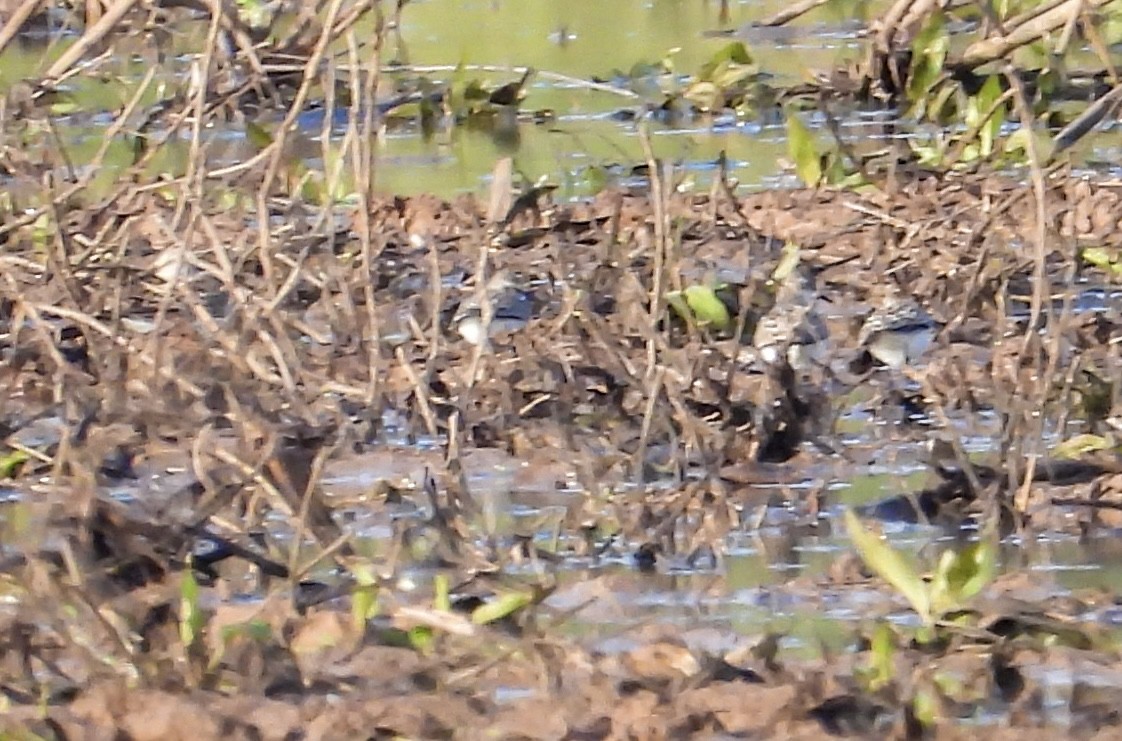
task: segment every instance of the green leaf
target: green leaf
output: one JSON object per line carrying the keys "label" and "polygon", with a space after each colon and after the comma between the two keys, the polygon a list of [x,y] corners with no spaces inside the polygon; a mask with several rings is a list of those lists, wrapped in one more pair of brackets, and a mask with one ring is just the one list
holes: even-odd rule
{"label": "green leaf", "polygon": [[69,116],[83,110],[83,106],[77,102],[68,98],[60,98],[50,104],[48,109],[53,116]]}
{"label": "green leaf", "polygon": [[895,550],[875,534],[865,530],[856,514],[850,509],[845,514],[846,528],[857,552],[868,567],[895,588],[900,594],[906,598],[925,624],[933,624],[929,590],[918,574],[899,552]]}
{"label": "green leaf", "polygon": [[946,29],[944,16],[940,11],[931,14],[922,29],[916,36],[912,46],[912,60],[907,87],[908,100],[915,102],[925,98],[942,73],[949,44],[949,34]]}
{"label": "green leaf", "polygon": [[1031,137],[1039,159],[1044,163],[1050,160],[1055,148],[1055,143],[1051,136],[1043,132],[1037,133],[1022,126],[1005,138],[1003,149],[1006,154],[1020,155],[1026,162],[1028,158],[1029,139]]}
{"label": "green leaf", "polygon": [[794,273],[799,264],[801,256],[801,247],[796,243],[789,241],[783,245],[781,257],[771,276],[772,280],[777,284],[782,284]]}
{"label": "green leaf", "polygon": [[717,295],[713,287],[701,285],[688,286],[684,291],[685,301],[694,316],[700,324],[709,326],[721,331],[727,330],[731,325],[731,317],[728,309]]}
{"label": "green leaf", "polygon": [[788,143],[788,152],[795,165],[796,172],[802,181],[809,187],[815,187],[820,183],[822,176],[820,157],[813,136],[795,112],[787,111],[786,120]]}
{"label": "green leaf", "polygon": [[976,596],[992,582],[997,572],[997,545],[995,540],[985,539],[969,545],[960,551],[952,566],[951,573],[948,574],[947,581],[956,592],[960,605],[964,605]]}
{"label": "green leaf", "polygon": [[712,72],[722,64],[729,64],[743,66],[755,66],[755,61],[746,45],[740,41],[734,41],[718,50],[701,69],[701,77],[705,78],[710,77]]}
{"label": "green leaf", "polygon": [[0,479],[8,479],[12,478],[17,474],[20,467],[31,458],[26,452],[19,450],[12,450],[7,454],[0,458]]}
{"label": "green leaf", "polygon": [[849,188],[861,186],[865,183],[863,176],[858,172],[850,172],[842,158],[833,152],[827,159],[828,163],[824,171],[825,182],[832,186]]}
{"label": "green leaf", "polygon": [[371,562],[357,560],[347,567],[359,586],[372,586],[378,584],[378,577]]}
{"label": "green leaf", "polygon": [[960,550],[948,549],[942,553],[930,587],[930,592],[933,611],[937,616],[963,609],[985,586],[991,582],[996,572],[996,545],[989,538],[966,546]]}
{"label": "green leaf", "polygon": [[357,631],[361,632],[365,627],[368,621],[377,615],[380,608],[378,600],[379,593],[378,578],[371,563],[363,561],[356,561],[348,565],[348,569],[354,578],[356,584],[351,593],[351,612],[352,622]]}
{"label": "green leaf", "polygon": [[[981,126],[979,137],[983,156],[990,156],[994,151],[997,139],[1004,121],[1004,111],[1001,107],[993,111],[993,114]],[[1001,84],[997,75],[992,75],[987,78],[986,82],[975,98],[980,116],[991,110],[1002,94]]]}
{"label": "green leaf", "polygon": [[1080,252],[1081,256],[1084,261],[1099,268],[1110,272],[1116,277],[1122,276],[1122,255],[1120,255],[1118,250],[1112,250],[1102,247],[1086,247]]}
{"label": "green leaf", "polygon": [[1113,267],[1114,257],[1111,252],[1102,247],[1086,247],[1081,252],[1081,256],[1084,261],[1094,266],[1106,269]]}
{"label": "green leaf", "polygon": [[909,146],[917,157],[919,164],[931,167],[936,167],[941,165],[944,159],[944,152],[941,146],[937,143],[927,144],[923,144],[916,142],[909,142]]}
{"label": "green leaf", "polygon": [[683,292],[677,291],[666,293],[667,304],[683,321],[690,322],[694,320],[693,315],[685,299]]}
{"label": "green leaf", "polygon": [[878,623],[871,639],[869,658],[868,690],[875,693],[890,683],[894,676],[895,634],[887,622]]}
{"label": "green leaf", "polygon": [[591,165],[586,169],[584,174],[588,184],[588,191],[594,194],[599,194],[615,183],[615,179],[606,167],[599,165]]}
{"label": "green leaf", "polygon": [[357,631],[362,631],[368,621],[376,616],[379,610],[378,597],[378,590],[376,586],[370,585],[366,586],[358,586],[353,589],[351,596],[351,613],[352,621]]}
{"label": "green leaf", "polygon": [[409,646],[419,653],[426,654],[431,652],[435,639],[434,631],[430,628],[426,626],[416,626],[407,631],[407,637]]}
{"label": "green leaf", "polygon": [[1053,448],[1052,455],[1057,458],[1068,459],[1076,459],[1090,453],[1113,449],[1115,446],[1113,441],[1105,436],[1090,434],[1081,434],[1061,442]]}
{"label": "green leaf", "polygon": [[1105,18],[1095,25],[1103,39],[1103,43],[1108,47],[1112,47],[1122,42],[1122,13],[1118,12],[1116,6],[1108,5],[1101,9],[1113,8],[1112,12],[1107,13]]}
{"label": "green leaf", "polygon": [[757,75],[758,71],[754,66],[734,65],[728,65],[717,68],[710,79],[721,91],[727,91],[738,88],[745,82],[751,79]]}
{"label": "green leaf", "polygon": [[456,120],[466,115],[467,106],[466,93],[467,82],[465,64],[461,61],[453,72],[447,87],[446,94],[448,109]]}
{"label": "green leaf", "polygon": [[449,590],[449,581],[446,574],[435,574],[433,583],[434,593],[433,605],[434,609],[446,612],[451,612],[451,602]]}
{"label": "green leaf", "polygon": [[925,727],[931,728],[936,722],[939,716],[939,712],[940,702],[933,690],[927,687],[922,687],[917,690],[912,703],[915,718]]}
{"label": "green leaf", "polygon": [[674,59],[681,51],[681,47],[676,47],[669,49],[660,62],[662,70],[665,74],[673,75],[675,68]]}
{"label": "green leaf", "polygon": [[529,592],[509,592],[499,596],[495,599],[476,608],[472,613],[471,619],[474,624],[485,625],[505,618],[524,608],[533,602],[533,594]]}
{"label": "green leaf", "polygon": [[204,616],[199,606],[199,586],[194,574],[190,557],[186,567],[182,573],[180,590],[179,632],[182,645],[188,649],[197,641],[200,636],[205,623]]}
{"label": "green leaf", "polygon": [[246,137],[251,146],[260,151],[273,144],[274,138],[263,126],[249,120],[246,124]]}
{"label": "green leaf", "polygon": [[252,28],[257,29],[266,28],[271,23],[273,16],[271,4],[262,0],[237,0],[236,4],[239,18]]}
{"label": "green leaf", "polygon": [[708,81],[699,81],[690,85],[684,92],[684,97],[688,100],[699,110],[705,112],[718,110],[724,107],[725,96],[717,85]]}
{"label": "green leaf", "polygon": [[958,115],[962,90],[955,82],[936,79],[931,87],[924,96],[915,101],[911,115],[917,118],[926,118],[934,122],[947,125],[961,123],[954,118]]}

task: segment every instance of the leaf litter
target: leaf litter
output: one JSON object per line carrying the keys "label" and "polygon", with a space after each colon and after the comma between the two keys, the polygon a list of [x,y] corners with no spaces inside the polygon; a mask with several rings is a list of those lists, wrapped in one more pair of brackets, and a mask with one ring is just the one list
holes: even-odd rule
{"label": "leaf litter", "polygon": [[[889,736],[951,738],[985,732],[1021,738],[1108,734],[1118,722],[1117,595],[1101,590],[1057,593],[999,546],[1074,537],[1103,549],[1117,526],[1120,327],[1115,271],[1120,245],[1118,184],[1057,168],[1037,172],[1036,194],[1017,177],[982,167],[939,174],[914,169],[857,190],[814,188],[740,195],[720,180],[709,194],[685,193],[668,163],[648,162],[646,188],[606,190],[584,203],[559,202],[549,183],[515,184],[509,162],[499,162],[490,199],[358,195],[358,207],[284,162],[282,135],[258,139],[261,158],[232,175],[145,180],[140,167],[105,195],[51,185],[56,162],[8,156],[12,189],[0,258],[0,385],[3,391],[3,717],[5,733],[46,738],[615,738]],[[845,518],[855,547],[824,574],[798,576],[771,589],[771,604],[853,605],[835,640],[798,652],[778,629],[705,631],[654,619],[621,620],[614,631],[581,631],[583,613],[643,610],[621,601],[615,565],[632,581],[682,573],[721,576],[736,538],[780,530],[793,549],[841,523],[832,484],[850,481],[888,442],[931,447],[930,485],[867,504]],[[786,300],[793,279],[823,299],[824,360],[798,366],[753,346],[757,325]],[[882,367],[860,338],[867,316],[902,296],[924,306],[936,330],[929,349],[906,368]],[[945,534],[934,554],[902,555],[875,530],[922,522]],[[733,54],[719,71],[741,84],[755,69]],[[867,429],[846,438],[837,422],[857,410]],[[972,433],[990,439],[989,455],[967,454],[963,441]],[[341,36],[356,19],[345,14],[327,25]],[[466,335],[461,320],[469,310],[479,324]]]}

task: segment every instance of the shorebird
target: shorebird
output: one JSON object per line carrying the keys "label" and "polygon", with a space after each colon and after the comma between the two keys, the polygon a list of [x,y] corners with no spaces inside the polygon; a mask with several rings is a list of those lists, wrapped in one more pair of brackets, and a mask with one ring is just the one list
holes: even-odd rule
{"label": "shorebird", "polygon": [[918,361],[932,344],[937,328],[935,320],[912,299],[894,298],[868,316],[861,327],[858,336],[858,344],[867,350],[874,359],[894,370],[899,370]]}
{"label": "shorebird", "polygon": [[796,273],[791,275],[779,288],[774,305],[758,322],[753,334],[753,342],[761,360],[770,365],[775,365],[784,361],[795,369],[804,367],[808,359],[816,359],[815,348],[828,337],[828,331],[818,306],[819,299],[808,276]]}
{"label": "shorebird", "polygon": [[458,333],[471,345],[481,345],[497,334],[514,332],[523,329],[533,316],[533,299],[531,294],[518,288],[506,271],[499,271],[493,275],[486,285],[485,291],[490,315],[488,322],[479,290],[462,301],[453,319],[452,323]]}

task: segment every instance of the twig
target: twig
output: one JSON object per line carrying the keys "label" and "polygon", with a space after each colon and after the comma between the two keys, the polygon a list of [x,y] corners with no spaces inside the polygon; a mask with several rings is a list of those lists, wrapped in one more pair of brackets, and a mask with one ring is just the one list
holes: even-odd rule
{"label": "twig", "polygon": [[1057,154],[1072,146],[1094,129],[1102,120],[1114,114],[1122,103],[1122,85],[1118,85],[1090,105],[1077,117],[1057,133],[1054,139],[1054,152]]}
{"label": "twig", "polygon": [[955,146],[944,165],[947,170],[951,170],[961,159],[967,147],[977,139],[982,129],[998,111],[1004,107],[1014,95],[1011,87],[995,100],[980,119],[956,141]]}
{"label": "twig", "polygon": [[649,382],[646,389],[647,398],[639,437],[633,459],[633,475],[637,480],[642,481],[647,448],[654,416],[663,387],[663,381],[666,368],[660,365],[655,368],[653,374],[649,374]]}
{"label": "twig", "polygon": [[398,346],[395,350],[395,356],[403,371],[413,387],[419,410],[425,422],[429,433],[434,439],[437,435],[438,430],[435,416],[428,398],[428,390],[422,383],[411,363],[406,358],[402,347]]}
{"label": "twig", "polygon": [[69,70],[91,49],[97,45],[137,4],[140,0],[119,0],[109,7],[104,16],[90,28],[52,64],[44,76],[47,80],[55,80],[59,78]]}
{"label": "twig", "polygon": [[1095,10],[1104,6],[1114,0],[1068,0],[1018,25],[1006,24],[1008,30],[1005,35],[988,38],[970,45],[961,56],[960,63],[969,67],[975,67],[988,62],[1007,57],[1009,53],[1016,49],[1040,39],[1046,34],[1064,25],[1071,15],[1069,4],[1086,2],[1086,10]]}
{"label": "twig", "polygon": [[[1012,66],[1007,64],[1004,73],[1014,93],[1014,102],[1021,125],[1031,135],[1026,138],[1026,150],[1029,161],[1036,208],[1036,219],[1034,239],[1036,248],[1033,278],[1033,292],[1030,310],[1030,318],[1021,347],[1021,356],[1029,351],[1030,345],[1037,335],[1037,329],[1045,298],[1048,294],[1047,257],[1046,187],[1039,154],[1031,133],[1034,127],[1034,120],[1022,82]],[[1039,354],[1035,352],[1033,362],[1039,390],[1038,398],[1030,402],[1036,410],[1043,407],[1058,355],[1058,347],[1056,352],[1049,352],[1048,372],[1042,375],[1039,360]],[[1038,451],[1026,454],[1027,467],[1015,500],[1021,513],[1026,512],[1029,494],[1037,461]],[[1042,436],[1044,415],[1036,415],[1037,441]],[[1060,331],[1056,328],[1053,333],[1053,345],[1059,342]]]}
{"label": "twig", "polygon": [[773,15],[752,24],[752,27],[771,27],[783,25],[829,2],[829,0],[799,0],[799,1]]}
{"label": "twig", "polygon": [[[632,99],[640,99],[640,95],[634,91],[603,83],[587,80],[556,72],[534,68],[537,77],[593,91],[606,93]],[[392,72],[398,72],[407,71],[417,73],[431,73],[454,72],[461,70],[480,72],[524,74],[528,71],[529,67],[507,67],[495,65],[404,65],[383,71]]]}
{"label": "twig", "polygon": [[21,31],[23,27],[38,9],[41,4],[41,0],[24,0],[0,30],[0,52],[2,52]]}

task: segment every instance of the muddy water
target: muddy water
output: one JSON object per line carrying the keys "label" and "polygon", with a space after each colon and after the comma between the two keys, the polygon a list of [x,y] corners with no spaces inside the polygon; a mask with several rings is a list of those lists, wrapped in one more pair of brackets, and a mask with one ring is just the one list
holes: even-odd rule
{"label": "muddy water", "polygon": [[[860,22],[872,6],[849,0],[815,11],[794,27],[726,35],[783,7],[781,3],[731,3],[725,18],[717,2],[573,1],[432,0],[408,4],[386,61],[423,70],[434,81],[448,81],[457,63],[486,69],[469,69],[464,75],[493,87],[517,78],[521,68],[529,66],[544,72],[535,79],[521,108],[525,111],[551,111],[554,117],[545,124],[524,123],[498,133],[463,127],[423,137],[418,126],[391,130],[384,143],[378,178],[385,191],[404,195],[431,192],[446,196],[479,189],[498,157],[515,153],[519,170],[532,178],[547,176],[569,197],[585,196],[603,185],[604,177],[625,179],[631,166],[644,160],[633,116],[660,102],[656,93],[639,98],[588,89],[582,82],[595,78],[622,89],[633,66],[669,59],[676,74],[689,76],[732,39],[743,40],[775,85],[797,82],[814,69],[826,70],[858,55]],[[656,155],[674,159],[703,184],[720,152],[727,152],[734,174],[747,185],[795,183],[783,177],[777,162],[786,152],[782,122],[773,108],[771,115],[742,119],[728,113],[709,119],[656,123],[652,130]],[[102,143],[102,132],[132,93],[130,82],[142,79],[153,51],[138,39],[134,53],[114,60],[115,81],[77,78],[67,84],[65,98],[53,109],[76,164],[91,157]],[[159,89],[167,94],[184,81],[206,29],[186,24],[163,40],[160,72],[144,103],[156,103]],[[62,52],[73,36],[49,46],[32,38],[10,48],[0,60],[0,89],[37,74]],[[223,166],[250,155],[241,124],[231,124],[231,131],[210,131],[212,165]],[[863,141],[885,136],[885,115],[851,116],[843,126]],[[124,138],[111,149],[99,179],[107,187],[132,156],[130,142]],[[314,160],[322,120],[313,113],[301,119],[307,138],[307,156]],[[185,166],[184,157],[172,150],[154,166],[176,172]],[[278,116],[264,115],[266,126]]]}
{"label": "muddy water", "polygon": [[[618,649],[614,635],[645,625],[675,626],[689,644],[709,650],[726,649],[743,634],[782,633],[784,649],[809,656],[849,639],[848,627],[868,619],[869,614],[887,614],[903,624],[914,624],[915,613],[898,597],[870,582],[867,588],[830,588],[832,573],[852,549],[839,516],[847,506],[869,504],[934,483],[924,463],[924,447],[918,443],[885,444],[871,462],[807,469],[805,483],[758,484],[742,506],[761,527],[730,532],[721,561],[688,561],[684,556],[672,557],[653,571],[640,570],[634,556],[638,543],[621,543],[598,557],[567,558],[557,566],[558,590],[548,603],[551,608],[565,612],[582,605],[567,621],[567,630],[602,640],[604,650]],[[501,511],[496,536],[501,541],[516,533],[533,536],[538,548],[553,550],[558,525],[568,508],[580,506],[584,496],[562,462],[517,460],[498,450],[474,450],[465,456],[465,468],[474,498]],[[396,519],[420,522],[428,513],[422,496],[406,496],[406,502],[372,516],[361,499],[375,481],[389,481],[415,491],[428,465],[439,463],[439,452],[413,449],[385,450],[329,465],[323,484],[368,553],[388,553]],[[1027,574],[1043,596],[1054,597],[1116,587],[1122,577],[1122,565],[1112,538],[1100,537],[1082,541],[1073,536],[1055,533],[1029,544],[1012,538],[1003,543],[1000,559],[1004,574]],[[894,546],[924,564],[935,564],[941,551],[971,538],[970,532],[952,532],[932,526],[885,521],[882,528]],[[826,485],[826,505],[818,518],[808,521],[782,502],[785,496],[799,497],[807,488]],[[982,437],[963,436],[964,448],[974,456],[989,452]],[[841,435],[856,447],[867,445],[872,436]],[[1111,626],[1116,618],[1105,613],[1085,618]],[[480,536],[491,528],[477,520]]]}
{"label": "muddy water", "polygon": [[[546,123],[522,123],[508,130],[484,131],[468,126],[423,137],[416,126],[392,131],[386,138],[377,178],[385,191],[397,194],[480,192],[498,157],[514,155],[518,171],[532,180],[547,177],[565,198],[587,197],[608,182],[627,183],[632,165],[646,161],[634,119],[662,102],[652,81],[629,85],[629,74],[636,66],[668,60],[681,79],[694,74],[719,50],[734,40],[745,43],[768,83],[777,90],[862,59],[866,20],[877,17],[887,4],[873,0],[833,0],[784,27],[754,28],[750,25],[787,7],[783,2],[686,2],[682,0],[620,0],[616,2],[532,0],[430,0],[409,4],[387,61],[431,72],[432,80],[449,80],[456,64],[481,67],[464,75],[493,87],[516,78],[524,66],[543,71],[532,82],[521,110],[553,113]],[[653,120],[651,130],[655,155],[679,164],[687,186],[706,187],[720,154],[725,153],[731,173],[745,188],[788,187],[800,184],[786,165],[787,141],[782,112],[764,104],[758,113],[739,116],[729,112],[677,121]],[[915,134],[914,122],[901,120],[897,111],[834,109],[842,137],[859,152],[876,150]],[[1098,168],[1112,167],[1122,143],[1122,133],[1116,131],[1076,146],[1074,153]],[[645,93],[637,99],[589,88],[581,83],[592,80]],[[804,121],[813,131],[825,126],[821,114],[805,114]],[[832,138],[823,134],[823,146],[833,147]]]}
{"label": "muddy water", "polygon": [[[880,3],[849,0],[828,3],[786,27],[750,29],[749,25],[784,7],[776,2],[728,2],[699,2],[623,0],[610,3],[587,0],[559,3],[548,0],[430,0],[409,4],[387,54],[387,62],[439,82],[452,79],[457,63],[469,67],[464,76],[492,88],[517,78],[526,65],[538,70],[521,110],[551,113],[542,123],[524,122],[490,131],[468,126],[422,134],[419,125],[395,126],[384,139],[377,178],[384,191],[397,194],[481,192],[497,158],[514,154],[518,171],[532,180],[546,177],[566,199],[586,196],[609,183],[629,183],[632,166],[645,160],[635,119],[662,102],[653,79],[634,85],[628,79],[635,66],[668,60],[681,80],[693,74],[722,47],[735,39],[745,42],[769,84],[778,89],[861,58],[865,20],[876,16]],[[747,188],[797,186],[798,182],[784,162],[787,155],[785,127],[780,109],[764,104],[759,113],[651,121],[655,155],[678,163],[686,186],[706,187],[720,154],[725,152],[732,175]],[[77,168],[103,145],[103,131],[152,63],[153,48],[137,39],[135,52],[114,60],[114,80],[78,78],[68,83],[63,97],[52,110]],[[859,151],[873,151],[915,133],[915,127],[892,111],[839,110],[834,111],[845,139]],[[187,24],[162,40],[160,70],[143,102],[151,105],[183,84],[206,28]],[[63,51],[69,39],[48,46],[31,38],[12,46],[0,60],[0,90],[34,75]],[[238,162],[254,153],[237,121],[227,130],[207,131],[210,161],[215,168]],[[1080,160],[1100,169],[1114,167],[1122,138],[1117,131],[1080,144],[1075,150]],[[123,136],[112,147],[91,188],[109,187],[133,157],[132,140]],[[303,156],[316,168],[323,118],[313,111],[300,118]],[[176,173],[186,169],[186,144],[161,151],[152,165],[156,171]],[[639,97],[608,92],[583,84],[595,78],[613,89],[641,90]],[[821,115],[806,114],[803,121],[816,130],[824,124]],[[280,120],[280,112],[263,114],[265,127]],[[342,133],[346,117],[339,115],[335,135]]]}
{"label": "muddy water", "polygon": [[[419,65],[457,63],[511,67],[529,66],[583,80],[595,78],[618,84],[638,62],[652,63],[669,57],[678,74],[694,74],[714,53],[735,38],[745,41],[763,71],[774,76],[777,84],[798,82],[812,69],[828,69],[859,55],[858,21],[872,11],[870,3],[834,3],[805,17],[794,29],[755,30],[736,36],[714,36],[714,32],[733,31],[779,10],[783,3],[729,3],[729,16],[722,19],[719,2],[694,2],[625,0],[621,2],[529,0],[525,2],[478,0],[449,0],[411,5],[405,14],[400,59]],[[519,169],[533,178],[546,175],[569,196],[579,196],[598,186],[598,168],[607,168],[612,176],[625,177],[630,164],[644,160],[634,121],[616,120],[620,111],[641,112],[646,102],[583,88],[580,84],[538,76],[522,107],[527,110],[552,110],[558,118],[549,124],[519,126],[516,137],[496,137],[484,132],[458,131],[426,141],[407,132],[389,138],[380,175],[385,188],[398,193],[475,191],[497,157],[515,153]],[[786,182],[776,161],[787,153],[782,122],[774,115],[742,119],[724,114],[713,119],[654,124],[652,131],[657,156],[678,160],[695,179],[704,183],[719,153],[726,151],[735,174],[744,184],[760,185]],[[845,127],[864,140],[886,135],[876,116],[853,115]],[[504,82],[510,75],[479,72],[481,79]]]}

